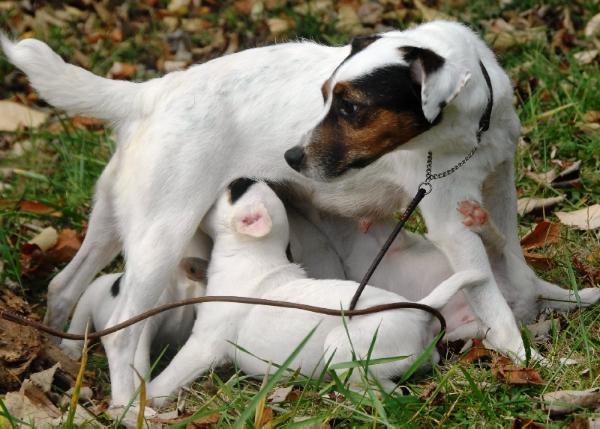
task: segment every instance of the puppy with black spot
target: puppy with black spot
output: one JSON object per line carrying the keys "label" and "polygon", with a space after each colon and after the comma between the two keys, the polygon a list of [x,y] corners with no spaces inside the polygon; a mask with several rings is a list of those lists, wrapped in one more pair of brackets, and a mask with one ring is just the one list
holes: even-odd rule
{"label": "puppy with black spot", "polygon": [[[156,315],[145,322],[142,337],[138,344],[135,357],[135,366],[139,373],[145,376],[149,375],[151,355],[160,353],[167,347],[175,350],[187,340],[195,320],[195,311],[193,306],[183,306]],[[122,273],[113,273],[100,276],[88,286],[78,302],[68,328],[68,333],[82,334],[88,329],[90,333],[110,327],[109,320],[122,299]],[[180,263],[174,279],[163,291],[157,303],[159,305],[206,295],[206,274],[208,263],[206,259],[195,256],[186,256]],[[80,358],[84,341],[63,339],[59,346],[76,360]],[[200,235],[193,241],[204,241],[204,235]]]}
{"label": "puppy with black spot", "polygon": [[[404,373],[432,341],[439,326],[428,312],[416,309],[387,311],[375,314],[354,317],[346,321],[348,334],[341,317],[323,315],[295,309],[228,303],[204,303],[197,306],[197,317],[191,336],[165,370],[152,380],[148,387],[148,395],[160,404],[170,395],[212,367],[231,362],[247,374],[256,376],[277,370],[276,364],[283,363],[313,327],[318,326],[314,334],[291,364],[290,369],[299,368],[304,375],[319,374],[328,360],[333,364],[352,360],[354,350],[357,359],[374,359],[403,356],[407,358],[370,366],[369,373],[383,388],[391,390],[395,385],[393,381]],[[266,183],[240,179],[232,183],[230,187],[217,201],[201,224],[214,241],[208,273],[207,295],[232,295],[298,303],[335,309],[346,308],[358,286],[356,282],[340,280],[317,280],[309,278],[301,267],[286,260],[286,249],[289,238],[289,226],[283,203]],[[438,286],[431,294],[418,302],[440,310],[458,290],[467,287],[477,287],[486,277],[474,271],[465,271],[453,275]],[[406,302],[401,295],[367,286],[357,308],[395,302]],[[355,370],[350,379],[351,383],[358,383],[361,375]],[[235,345],[250,351],[252,355],[240,352]],[[434,349],[432,359],[437,362],[439,355]]]}

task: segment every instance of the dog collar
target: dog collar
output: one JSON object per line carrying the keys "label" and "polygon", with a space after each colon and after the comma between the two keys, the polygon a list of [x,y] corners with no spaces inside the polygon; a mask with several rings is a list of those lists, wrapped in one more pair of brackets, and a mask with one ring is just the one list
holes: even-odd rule
{"label": "dog collar", "polygon": [[477,143],[479,144],[482,134],[489,129],[491,119],[491,115],[494,101],[493,90],[490,77],[488,72],[486,68],[480,60],[479,62],[480,68],[488,88],[489,94],[488,102],[485,109],[483,114],[479,122],[479,127],[477,133]]}

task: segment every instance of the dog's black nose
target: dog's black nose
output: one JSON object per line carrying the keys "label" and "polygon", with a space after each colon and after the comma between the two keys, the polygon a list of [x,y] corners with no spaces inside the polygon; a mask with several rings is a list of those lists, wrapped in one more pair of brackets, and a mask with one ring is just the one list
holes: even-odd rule
{"label": "dog's black nose", "polygon": [[300,146],[295,146],[285,152],[284,156],[286,161],[294,170],[299,171],[305,158],[305,153],[304,149]]}

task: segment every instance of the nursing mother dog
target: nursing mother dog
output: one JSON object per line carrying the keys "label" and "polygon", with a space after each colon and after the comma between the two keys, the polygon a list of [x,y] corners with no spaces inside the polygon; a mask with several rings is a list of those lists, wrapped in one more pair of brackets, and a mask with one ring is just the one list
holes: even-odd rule
{"label": "nursing mother dog", "polygon": [[[487,275],[487,281],[467,292],[474,313],[488,329],[487,340],[498,349],[523,358],[525,350],[511,309],[499,290],[496,280],[503,282],[509,299],[519,291],[521,302],[511,302],[519,318],[521,306],[534,307],[541,289],[561,290],[538,280],[515,250],[518,245],[512,160],[519,124],[511,104],[510,83],[491,52],[472,31],[458,24],[434,21],[405,32],[392,32],[354,42],[350,47],[327,47],[307,42],[276,45],[237,53],[142,83],[107,80],[65,62],[44,43],[29,39],[16,44],[2,37],[2,47],[10,61],[24,71],[43,98],[54,105],[72,112],[104,119],[115,125],[118,147],[99,180],[86,238],[77,256],[50,284],[47,321],[62,327],[83,288],[122,249],[126,259],[122,300],[107,324],[115,324],[153,307],[175,270],[189,239],[219,194],[235,177],[259,177],[276,182],[285,182],[327,210],[353,217],[387,217],[407,200],[423,177],[427,150],[434,150],[434,169],[450,168],[474,148],[479,121],[492,99],[480,63],[488,70],[494,95],[490,124],[473,159],[450,177],[434,183],[434,190],[420,205],[431,238],[448,257],[454,270],[476,269]],[[143,325],[135,325],[103,339],[108,358],[114,404],[126,404],[134,393],[134,355]],[[469,199],[482,201],[507,239],[506,251],[489,260],[480,238],[464,226],[455,209],[457,202]],[[302,148],[287,158],[303,175],[293,170],[284,159],[284,152],[305,139]],[[336,124],[326,117],[333,108],[336,115],[357,116]],[[306,176],[331,180],[335,183],[311,180]]]}

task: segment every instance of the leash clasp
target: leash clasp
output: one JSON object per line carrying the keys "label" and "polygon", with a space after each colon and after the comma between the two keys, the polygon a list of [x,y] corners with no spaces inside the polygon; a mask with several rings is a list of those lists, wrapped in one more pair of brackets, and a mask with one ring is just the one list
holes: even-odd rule
{"label": "leash clasp", "polygon": [[432,185],[430,182],[426,181],[422,182],[421,182],[418,187],[418,190],[423,190],[425,193],[426,196],[432,192]]}

